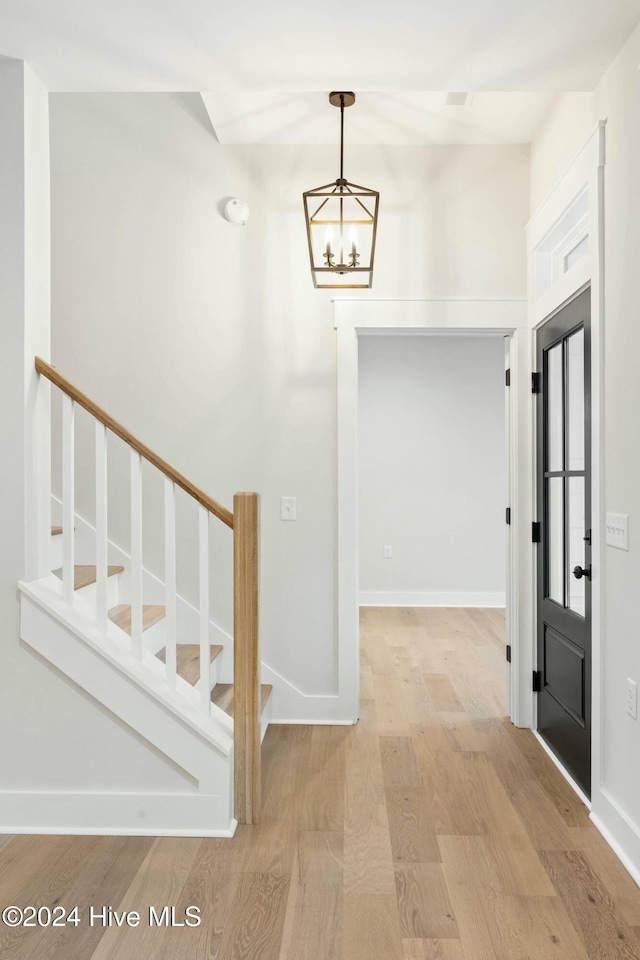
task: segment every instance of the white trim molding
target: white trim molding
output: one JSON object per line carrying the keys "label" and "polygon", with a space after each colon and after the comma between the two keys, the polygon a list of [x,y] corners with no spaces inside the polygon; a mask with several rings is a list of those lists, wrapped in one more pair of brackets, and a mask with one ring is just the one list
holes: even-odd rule
{"label": "white trim molding", "polygon": [[599,791],[597,810],[592,810],[590,817],[592,821],[636,883],[640,886],[640,832],[637,826],[631,818],[611,795],[606,788],[601,787]]}
{"label": "white trim molding", "polygon": [[42,792],[0,792],[0,832],[7,834],[130,836],[210,837],[229,838],[234,836],[237,825],[236,819],[225,817],[228,800],[223,794],[203,796],[195,795]]}
{"label": "white trim molding", "polygon": [[532,658],[533,549],[530,536],[532,515],[532,398],[530,390],[531,344],[526,299],[462,299],[406,300],[334,299],[334,325],[337,331],[338,485],[338,632],[339,698],[355,721],[358,714],[359,687],[358,666],[359,659],[358,510],[358,338],[371,335],[477,336],[481,335],[505,337],[511,377],[508,402],[508,501],[511,508],[511,524],[507,529],[511,562],[507,574],[508,641],[512,647],[509,713],[518,726],[531,726],[531,684]]}

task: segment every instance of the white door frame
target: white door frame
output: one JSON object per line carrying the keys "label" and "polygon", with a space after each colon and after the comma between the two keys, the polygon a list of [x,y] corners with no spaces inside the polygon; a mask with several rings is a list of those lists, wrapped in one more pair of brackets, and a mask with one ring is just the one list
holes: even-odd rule
{"label": "white door frame", "polygon": [[533,400],[530,381],[532,341],[526,299],[474,300],[466,299],[404,300],[334,299],[334,324],[337,334],[338,582],[338,636],[339,698],[355,723],[359,713],[358,459],[358,337],[369,335],[404,334],[477,336],[488,335],[509,337],[508,361],[511,372],[508,426],[508,481],[511,524],[508,528],[509,563],[507,573],[508,638],[512,652],[510,694],[510,715],[516,725],[530,727],[533,721],[532,675],[535,637],[533,627],[534,549],[530,539],[533,505]]}

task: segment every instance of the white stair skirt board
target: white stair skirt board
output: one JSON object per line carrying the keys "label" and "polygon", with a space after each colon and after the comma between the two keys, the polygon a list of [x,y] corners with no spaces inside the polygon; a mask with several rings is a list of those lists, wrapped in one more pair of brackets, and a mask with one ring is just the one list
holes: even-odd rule
{"label": "white stair skirt board", "polygon": [[360,591],[359,596],[359,606],[422,607],[441,607],[504,608],[506,601],[505,592],[432,592]]}
{"label": "white stair skirt board", "polygon": [[235,828],[232,813],[232,720],[216,707],[207,718],[199,710],[198,693],[180,678],[175,690],[167,688],[163,664],[152,654],[144,650],[142,660],[135,660],[117,627],[109,623],[105,634],[91,623],[92,607],[79,596],[72,609],[62,600],[60,583],[53,575],[28,584],[21,584],[20,638],[65,676],[56,680],[63,683],[66,676],[111,714],[113,724],[129,727],[155,752],[185,775],[185,792],[153,794],[141,800],[136,789],[96,795],[95,805],[83,793],[33,794],[0,793],[0,828],[9,832],[96,833],[111,832],[116,833],[209,836],[231,836]]}

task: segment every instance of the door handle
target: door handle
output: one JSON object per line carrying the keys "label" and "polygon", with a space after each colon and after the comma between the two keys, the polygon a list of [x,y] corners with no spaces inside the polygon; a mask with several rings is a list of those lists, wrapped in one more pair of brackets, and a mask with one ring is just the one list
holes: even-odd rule
{"label": "door handle", "polygon": [[591,567],[584,568],[578,565],[574,567],[573,572],[574,577],[578,580],[584,577],[590,580],[591,578]]}

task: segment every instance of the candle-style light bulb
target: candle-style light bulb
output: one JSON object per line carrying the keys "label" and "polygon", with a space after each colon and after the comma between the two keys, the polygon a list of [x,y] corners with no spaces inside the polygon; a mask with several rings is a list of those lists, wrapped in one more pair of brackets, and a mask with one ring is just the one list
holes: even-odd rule
{"label": "candle-style light bulb", "polygon": [[354,256],[357,254],[357,237],[356,233],[355,226],[351,226],[350,231],[351,251],[351,255]]}
{"label": "candle-style light bulb", "polygon": [[333,237],[333,233],[332,229],[329,225],[326,230],[325,239],[325,255],[330,258],[332,255],[331,245]]}

